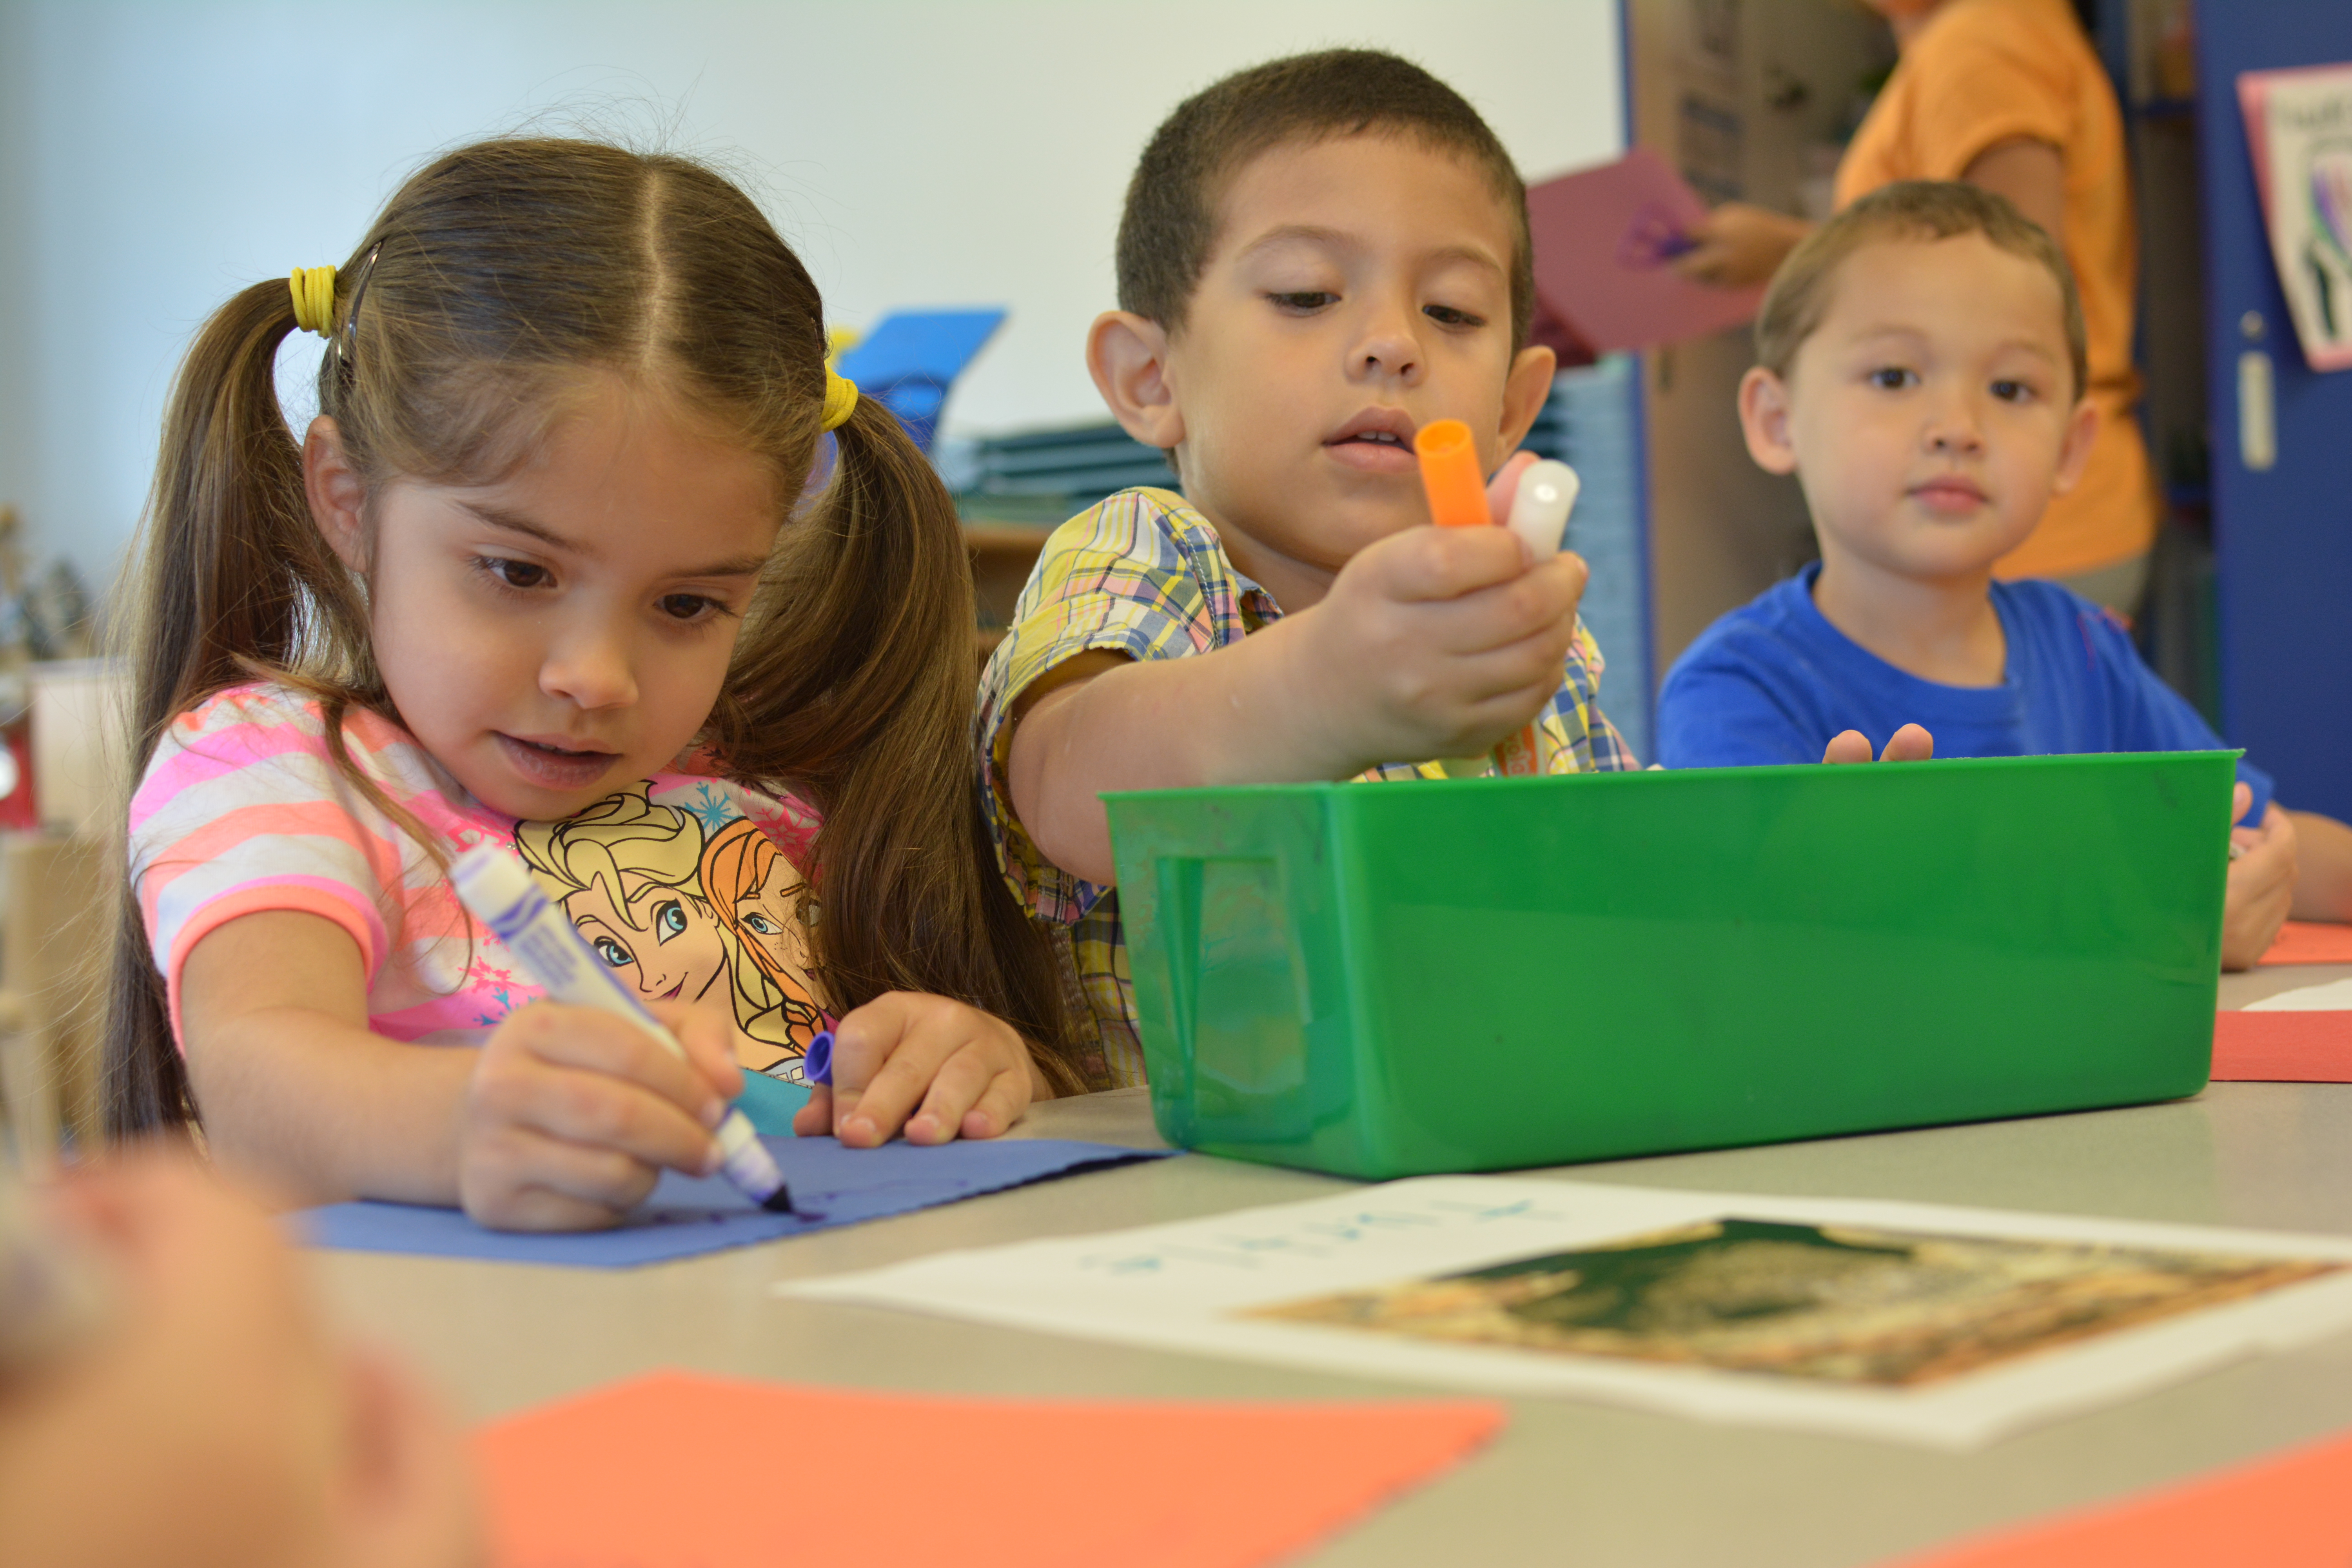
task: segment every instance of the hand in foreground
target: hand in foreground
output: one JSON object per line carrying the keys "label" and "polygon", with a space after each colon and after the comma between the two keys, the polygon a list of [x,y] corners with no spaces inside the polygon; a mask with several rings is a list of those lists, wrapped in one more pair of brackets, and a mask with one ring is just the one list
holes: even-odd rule
{"label": "hand in foreground", "polygon": [[351,1352],[328,1333],[277,1226],[183,1158],[151,1152],[77,1172],[53,1194],[58,1230],[97,1257],[115,1294],[111,1317],[89,1338],[0,1391],[0,1561],[80,1568],[167,1563],[185,1568],[453,1568],[484,1561],[470,1477],[455,1428],[407,1375],[380,1358]]}
{"label": "hand in foreground", "polygon": [[1689,236],[1696,244],[1674,263],[1675,270],[1692,280],[1728,289],[1748,288],[1766,283],[1812,227],[1805,220],[1748,204],[1732,202],[1715,207]]}
{"label": "hand in foreground", "polygon": [[[2231,837],[2238,855],[2230,863],[2226,879],[2221,966],[2229,972],[2252,968],[2275,940],[2291,911],[2297,880],[2297,841],[2293,817],[2272,804],[2259,826],[2232,827]],[[2233,801],[2233,817],[2242,815],[2251,804],[2252,791],[2240,782]]]}
{"label": "hand in foreground", "polygon": [[687,1049],[683,1060],[632,1021],[596,1010],[539,1001],[509,1016],[483,1047],[461,1110],[458,1192],[466,1212],[486,1226],[523,1230],[583,1229],[609,1226],[646,1196],[665,1167],[705,1176],[719,1168],[719,1152],[712,1133],[741,1084],[733,1057],[733,1021],[723,1007],[655,1002],[651,1008]]}
{"label": "hand in foreground", "polygon": [[[1890,738],[1883,753],[1874,760],[1885,762],[1931,761],[1934,742],[1929,732],[1916,723],[1903,724]],[[1861,731],[1850,730],[1840,732],[1827,743],[1822,761],[1829,765],[1873,762],[1872,744]]]}
{"label": "hand in foreground", "polygon": [[831,1085],[813,1085],[811,1100],[793,1118],[793,1131],[800,1136],[833,1135],[850,1147],[876,1147],[902,1131],[911,1143],[940,1144],[957,1138],[993,1138],[1009,1129],[1034,1100],[1052,1097],[1019,1034],[1003,1020],[962,1003],[930,994],[893,992],[854,1010],[835,1025]]}
{"label": "hand in foreground", "polygon": [[[1343,778],[1379,763],[1477,754],[1532,720],[1561,685],[1589,570],[1582,559],[1565,552],[1549,561],[1532,564],[1525,544],[1503,527],[1447,529],[1410,528],[1369,545],[1341,568],[1323,603],[1290,617],[1299,689],[1312,693],[1300,714],[1335,761],[1330,775]],[[1488,486],[1489,506],[1498,521],[1507,514],[1519,475],[1534,458],[1523,454],[1506,465]]]}

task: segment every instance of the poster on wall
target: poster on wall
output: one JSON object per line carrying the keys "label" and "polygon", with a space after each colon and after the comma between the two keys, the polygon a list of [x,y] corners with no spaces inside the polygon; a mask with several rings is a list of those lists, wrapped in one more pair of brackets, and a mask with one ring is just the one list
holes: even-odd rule
{"label": "poster on wall", "polygon": [[2352,63],[2242,73],[2236,82],[2273,258],[2305,359],[2315,371],[2352,367]]}

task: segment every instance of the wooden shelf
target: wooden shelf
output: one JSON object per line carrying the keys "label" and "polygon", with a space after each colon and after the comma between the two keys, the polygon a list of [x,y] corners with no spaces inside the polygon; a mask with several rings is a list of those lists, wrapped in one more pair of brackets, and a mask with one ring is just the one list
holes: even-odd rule
{"label": "wooden shelf", "polygon": [[971,559],[975,598],[980,625],[976,631],[978,658],[983,662],[1004,635],[1015,604],[1043,547],[1057,524],[1012,522],[966,521],[964,536]]}
{"label": "wooden shelf", "polygon": [[1021,523],[968,522],[962,528],[967,548],[975,554],[1017,553],[1025,555],[1033,561],[1057,525]]}

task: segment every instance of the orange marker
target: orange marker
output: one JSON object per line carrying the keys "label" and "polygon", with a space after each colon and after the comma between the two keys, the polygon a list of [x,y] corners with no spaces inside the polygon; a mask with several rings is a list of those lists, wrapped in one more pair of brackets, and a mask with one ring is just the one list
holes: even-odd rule
{"label": "orange marker", "polygon": [[1439,527],[1471,527],[1491,524],[1492,520],[1473,436],[1469,426],[1460,420],[1440,419],[1423,426],[1415,433],[1414,445],[1433,520]]}
{"label": "orange marker", "polygon": [[[1473,435],[1467,424],[1455,419],[1439,419],[1420,426],[1413,438],[1420,471],[1433,521],[1442,528],[1492,526],[1493,520]],[[1539,773],[1540,760],[1535,727],[1530,723],[1496,747],[1493,757],[1497,773],[1505,776],[1532,776]]]}

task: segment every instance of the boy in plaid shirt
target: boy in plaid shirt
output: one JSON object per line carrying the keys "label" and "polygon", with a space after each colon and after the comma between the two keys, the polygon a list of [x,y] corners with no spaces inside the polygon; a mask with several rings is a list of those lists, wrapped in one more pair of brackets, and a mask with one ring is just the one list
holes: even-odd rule
{"label": "boy in plaid shirt", "polygon": [[[1499,142],[1465,100],[1416,66],[1384,53],[1340,49],[1280,60],[1230,77],[1181,104],[1153,137],[1132,179],[1117,247],[1119,305],[1091,329],[1087,363],[1106,401],[1129,432],[1170,453],[1184,491],[1129,489],[1065,524],[1049,542],[982,679],[979,718],[985,805],[1007,880],[1034,913],[1065,927],[1101,1041],[1088,1075],[1104,1089],[1143,1081],[1102,791],[1152,787],[1440,775],[1437,759],[1475,756],[1532,721],[1549,772],[1636,765],[1596,702],[1601,657],[1576,616],[1587,571],[1573,554],[1533,565],[1509,531],[1430,529],[1411,439],[1425,421],[1454,416],[1471,426],[1486,471],[1504,464],[1540,411],[1553,378],[1553,353],[1528,342],[1533,289],[1523,184]],[[1500,518],[1525,458],[1504,468],[1493,491]]]}

